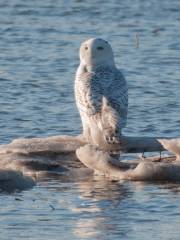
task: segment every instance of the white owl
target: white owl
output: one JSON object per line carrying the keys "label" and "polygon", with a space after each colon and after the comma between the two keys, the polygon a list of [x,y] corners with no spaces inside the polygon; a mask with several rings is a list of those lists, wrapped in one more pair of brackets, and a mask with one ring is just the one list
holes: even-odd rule
{"label": "white owl", "polygon": [[121,134],[121,129],[126,125],[128,105],[128,90],[126,81],[121,72],[116,68],[112,49],[109,43],[103,39],[93,38],[82,43],[80,49],[80,64],[76,72],[75,87],[75,91],[76,103],[81,117],[83,128],[83,134],[88,142],[99,145],[103,142],[104,143],[112,144],[120,142]]}

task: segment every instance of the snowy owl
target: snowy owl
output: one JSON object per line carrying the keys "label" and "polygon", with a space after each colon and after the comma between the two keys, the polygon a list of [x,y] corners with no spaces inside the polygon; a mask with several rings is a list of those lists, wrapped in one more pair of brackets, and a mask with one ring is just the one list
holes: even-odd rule
{"label": "snowy owl", "polygon": [[80,47],[80,64],[76,72],[75,85],[75,93],[76,103],[81,117],[83,128],[83,135],[88,142],[99,145],[102,143],[109,144],[120,143],[121,133],[121,129],[126,125],[128,105],[128,93],[127,84],[121,72],[117,69],[115,65],[113,52],[110,44],[105,40],[97,38],[93,38],[82,43]]}

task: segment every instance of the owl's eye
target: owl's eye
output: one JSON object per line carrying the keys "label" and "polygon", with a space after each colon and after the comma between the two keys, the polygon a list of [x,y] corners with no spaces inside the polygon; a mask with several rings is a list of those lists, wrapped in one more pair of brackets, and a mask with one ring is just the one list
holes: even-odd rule
{"label": "owl's eye", "polygon": [[85,46],[85,50],[88,50],[88,48],[89,47]]}
{"label": "owl's eye", "polygon": [[101,46],[98,46],[97,49],[98,50],[102,50],[105,49]]}

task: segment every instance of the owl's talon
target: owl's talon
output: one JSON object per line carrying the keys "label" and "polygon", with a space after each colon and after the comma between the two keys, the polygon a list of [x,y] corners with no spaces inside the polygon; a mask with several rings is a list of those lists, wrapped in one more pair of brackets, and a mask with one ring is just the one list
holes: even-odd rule
{"label": "owl's talon", "polygon": [[106,139],[107,144],[120,144],[121,142],[119,138],[120,137],[112,136],[105,136],[105,141]]}
{"label": "owl's talon", "polygon": [[106,136],[105,139],[108,144],[111,144],[111,140],[110,136]]}

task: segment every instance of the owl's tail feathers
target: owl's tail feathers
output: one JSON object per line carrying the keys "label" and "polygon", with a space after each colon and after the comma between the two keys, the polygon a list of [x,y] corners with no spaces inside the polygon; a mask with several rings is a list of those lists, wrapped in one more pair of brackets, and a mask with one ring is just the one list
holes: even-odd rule
{"label": "owl's tail feathers", "polygon": [[109,144],[120,144],[121,134],[121,129],[119,123],[119,116],[116,110],[113,109],[108,103],[107,99],[104,97],[103,96],[102,114],[101,119],[103,131],[105,141]]}

